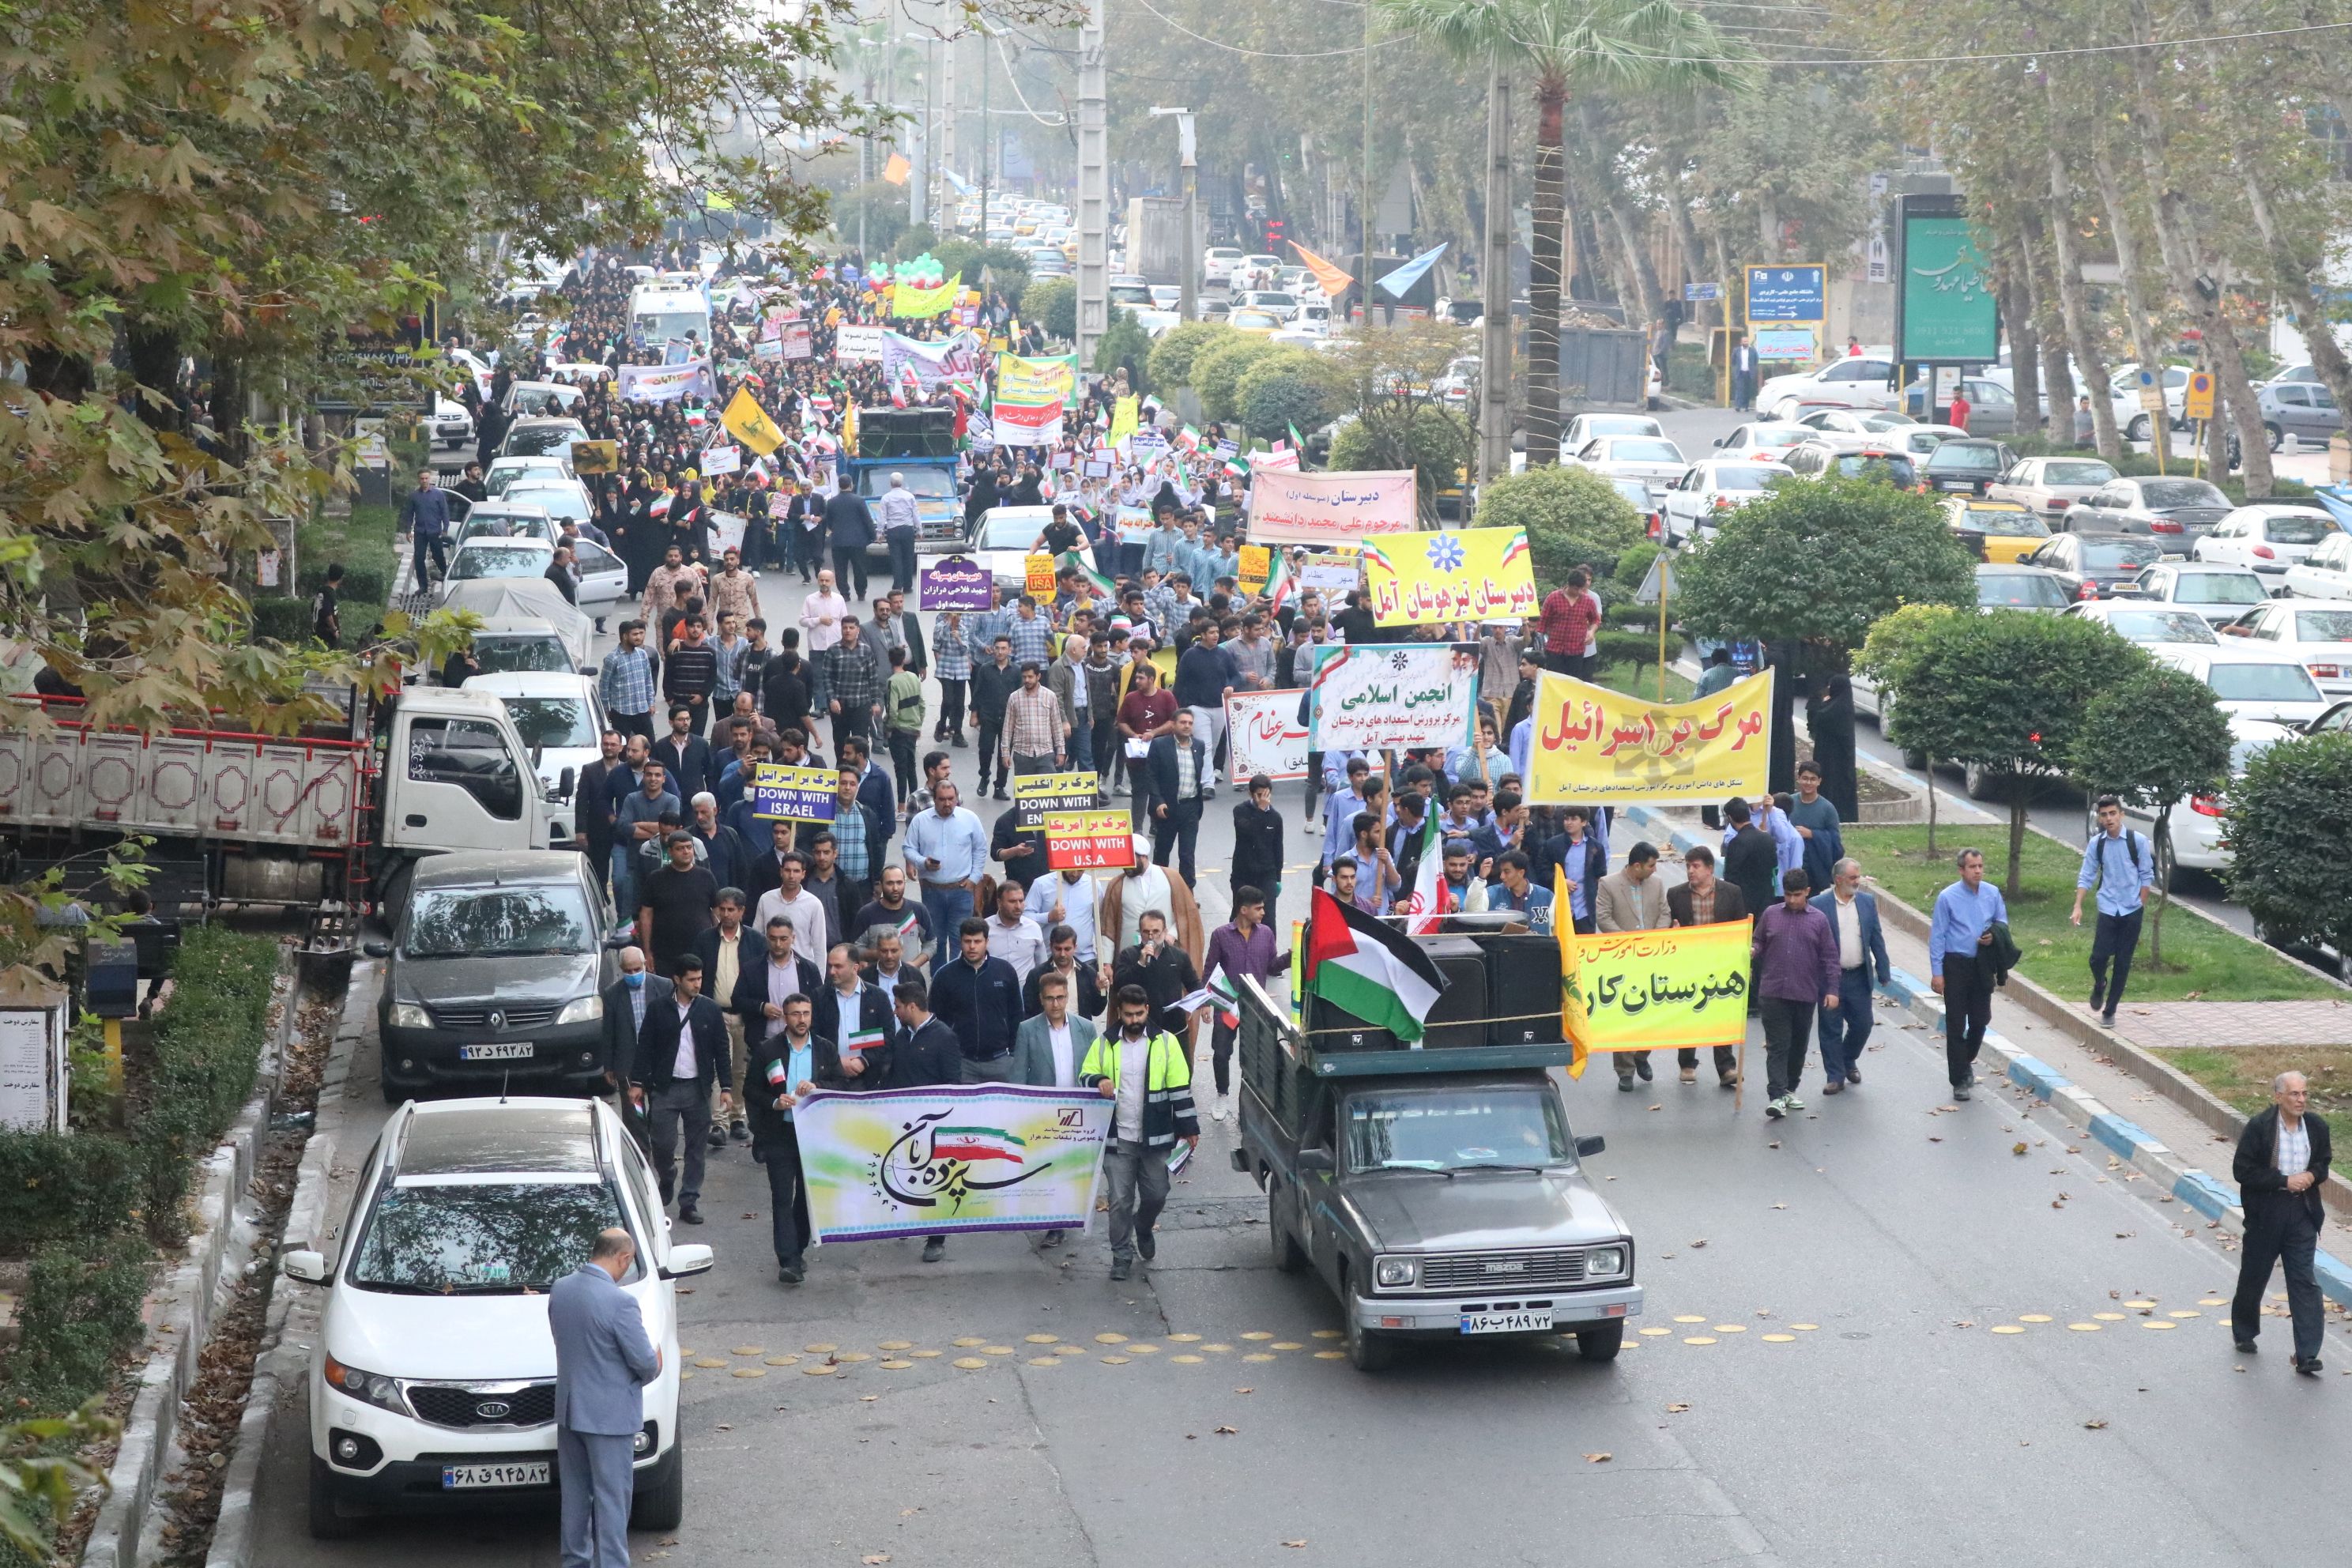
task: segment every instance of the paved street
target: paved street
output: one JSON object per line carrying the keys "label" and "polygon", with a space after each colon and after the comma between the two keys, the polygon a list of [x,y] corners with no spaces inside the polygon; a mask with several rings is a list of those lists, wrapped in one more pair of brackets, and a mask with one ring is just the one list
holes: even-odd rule
{"label": "paved street", "polygon": [[[2110,1163],[2103,1149],[1993,1088],[1957,1109],[1943,1098],[1940,1047],[1884,1009],[1861,1089],[1780,1124],[1708,1084],[1620,1094],[1605,1062],[1568,1089],[1575,1131],[1609,1138],[1591,1172],[1637,1236],[1649,1307],[1619,1363],[1597,1368],[1549,1343],[1447,1345],[1368,1378],[1338,1355],[1336,1306],[1320,1284],[1272,1269],[1256,1191],[1225,1164],[1234,1130],[1212,1123],[1171,1208],[1159,1263],[1113,1285],[1098,1237],[1043,1252],[1030,1237],[960,1238],[929,1268],[910,1241],[823,1247],[800,1289],[774,1282],[761,1173],[740,1149],[715,1156],[705,1204],[719,1267],[685,1295],[688,1520],[674,1538],[637,1538],[638,1561],[948,1563],[1428,1563],[1433,1542],[1469,1563],[1889,1564],[1951,1559],[2056,1565],[2158,1549],[2167,1563],[2224,1565],[2297,1554],[2347,1510],[2322,1489],[2352,1417],[2336,1381],[2293,1378],[2279,1321],[2254,1359],[2236,1357],[2221,1323],[2235,1267],[2209,1233]],[[304,1423],[289,1418],[265,1465],[257,1562],[281,1564],[553,1564],[551,1518],[387,1523],[354,1543],[315,1545],[303,1527]],[[353,1167],[382,1116],[370,1038],[353,1067],[341,1167]],[[1204,868],[1227,858],[1231,825],[1214,811],[1201,848]],[[1223,918],[1222,880],[1203,875],[1209,916]]]}

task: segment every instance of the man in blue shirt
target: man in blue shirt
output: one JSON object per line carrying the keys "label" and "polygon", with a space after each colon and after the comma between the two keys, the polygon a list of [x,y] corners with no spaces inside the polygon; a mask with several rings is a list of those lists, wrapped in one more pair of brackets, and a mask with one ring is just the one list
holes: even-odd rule
{"label": "man in blue shirt", "polygon": [[933,808],[910,818],[903,845],[907,874],[920,886],[922,901],[936,936],[935,961],[943,965],[953,950],[951,944],[961,922],[971,914],[978,879],[988,866],[988,836],[973,812],[961,807],[957,785],[943,780],[933,790]]}
{"label": "man in blue shirt", "polygon": [[[2096,886],[2095,942],[2089,962],[2093,983],[2089,1006],[2102,1014],[2102,1023],[2112,1029],[2125,990],[2144,918],[2144,907],[2156,883],[2153,845],[2139,833],[2125,828],[2121,803],[2114,796],[2102,796],[2095,805],[2098,830],[2084,849],[2070,921],[2080,927],[2084,892]],[[2114,973],[2110,989],[2108,970],[2112,960]]]}
{"label": "man in blue shirt", "polygon": [[2000,889],[1985,883],[1982,853],[1971,847],[1961,851],[1956,860],[1960,879],[1941,890],[1934,906],[1929,940],[1932,990],[1945,999],[1948,1068],[1955,1100],[1967,1101],[1975,1080],[1973,1067],[1989,1025],[1995,968],[1988,950],[1993,942],[1992,924],[2009,920]]}

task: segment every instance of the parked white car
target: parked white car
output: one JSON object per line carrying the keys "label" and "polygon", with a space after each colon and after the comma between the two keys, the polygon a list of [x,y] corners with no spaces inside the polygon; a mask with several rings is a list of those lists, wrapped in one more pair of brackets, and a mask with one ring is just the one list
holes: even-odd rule
{"label": "parked white car", "polygon": [[2069,506],[2086,500],[2117,477],[2116,469],[2097,458],[2034,457],[2021,459],[1987,489],[1987,499],[2010,501],[2023,505],[2048,519],[2062,517]]}
{"label": "parked white car", "polygon": [[2191,548],[2191,560],[2242,566],[2265,575],[2283,576],[2294,564],[2305,560],[2330,537],[2343,531],[2332,515],[2322,509],[2285,503],[2254,503],[2233,510]]}
{"label": "parked white car", "polygon": [[2238,567],[2186,563],[2164,563],[2145,569],[2137,580],[2142,603],[2172,606],[2196,613],[2216,628],[2238,618],[2250,606],[2262,604],[2269,595],[2269,585],[2252,572]]}
{"label": "parked white car", "polygon": [[464,681],[465,689],[484,691],[499,698],[525,746],[530,749],[541,781],[549,789],[567,798],[583,769],[601,755],[601,737],[607,721],[594,678],[573,673],[514,671],[474,676]]}
{"label": "parked white car", "polygon": [[2337,532],[2322,541],[2302,560],[2290,565],[2284,574],[2284,587],[2287,596],[2352,601],[2352,533]]}
{"label": "parked white car", "polygon": [[2220,628],[2225,637],[2246,639],[2245,646],[2301,661],[2322,689],[2332,697],[2352,697],[2352,604],[2274,599]]}
{"label": "parked white car", "polygon": [[[2200,794],[2172,811],[2168,825],[2174,865],[2210,872],[2227,868],[2234,858],[2224,842],[2224,796]],[[2252,757],[2272,745],[2296,738],[2294,729],[2263,721],[2232,716],[2228,721],[2232,738],[2230,775],[2232,782],[2242,777]],[[2153,812],[2127,804],[2124,808],[2128,824],[2153,839],[2155,818]]]}
{"label": "parked white car", "polygon": [[1713,458],[1693,464],[1664,494],[1663,507],[1667,540],[1677,545],[1700,536],[1712,534],[1727,513],[1765,495],[1772,480],[1793,478],[1793,472],[1784,465],[1738,458]]}
{"label": "parked white car", "polygon": [[2146,605],[2134,599],[2103,599],[2074,602],[2063,613],[2074,617],[2100,622],[2126,640],[2152,649],[2171,647],[2189,651],[2219,648],[2221,640],[2210,622],[2189,608]]}
{"label": "parked white car", "polygon": [[2305,666],[2295,660],[2265,654],[2242,654],[2231,648],[2208,650],[2160,648],[2153,656],[2203,680],[2214,692],[2218,706],[2225,714],[2289,725],[2298,729],[2319,717],[2331,705]]}
{"label": "parked white car", "polygon": [[1610,478],[1635,479],[1645,482],[1654,497],[1663,495],[1668,485],[1679,478],[1689,465],[1675,442],[1661,437],[1602,436],[1587,442],[1568,460]]}
{"label": "parked white car", "polygon": [[501,1097],[407,1103],[394,1112],[362,1166],[335,1258],[305,1246],[284,1256],[283,1273],[328,1292],[310,1365],[310,1530],[319,1539],[348,1538],[363,1528],[353,1510],[391,1512],[493,1499],[543,1507],[555,1498],[555,1356],[546,1292],[586,1260],[597,1233],[617,1226],[636,1238],[636,1258],[618,1283],[635,1300],[661,1367],[644,1391],[646,1423],[636,1440],[633,1525],[641,1530],[675,1530],[684,1512],[683,1447],[678,1436],[678,1348],[675,1281],[712,1267],[709,1246],[672,1242],[655,1174],[612,1109],[598,1100]]}
{"label": "parked white car", "polygon": [[492,499],[502,498],[506,490],[530,475],[568,479],[573,477],[567,452],[541,455],[495,458],[484,477],[484,486]]}
{"label": "parked white car", "polygon": [[1202,258],[1203,286],[1223,285],[1233,288],[1235,270],[1243,259],[1243,253],[1235,247],[1216,247],[1206,249]]}
{"label": "parked white car", "polygon": [[[1561,436],[1561,459],[1566,462],[1594,438],[1604,436],[1633,436],[1664,438],[1664,433],[1658,420],[1646,415],[1586,413],[1572,416]],[[1476,363],[1473,360],[1464,384],[1476,375]]]}
{"label": "parked white car", "polygon": [[1882,409],[1895,406],[1898,393],[1888,384],[1894,367],[1889,358],[1866,355],[1837,358],[1810,371],[1771,377],[1759,387],[1753,405],[1779,420],[1793,421],[1811,410],[1832,407]]}
{"label": "parked white car", "polygon": [[1713,445],[1726,458],[1746,458],[1765,461],[1782,462],[1790,450],[1812,439],[1816,432],[1804,425],[1791,421],[1758,420],[1738,426],[1729,435],[1717,439]]}

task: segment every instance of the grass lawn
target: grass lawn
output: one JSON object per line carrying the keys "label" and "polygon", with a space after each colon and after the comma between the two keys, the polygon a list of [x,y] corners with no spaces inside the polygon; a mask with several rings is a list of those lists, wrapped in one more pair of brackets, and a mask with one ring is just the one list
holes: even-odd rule
{"label": "grass lawn", "polygon": [[2352,1109],[2352,1046],[2297,1047],[2195,1047],[2158,1049],[2153,1052],[2238,1110],[2251,1115],[2272,1103],[2271,1081],[2280,1073],[2291,1070],[2305,1073],[2310,1082],[2311,1108],[2331,1117]]}
{"label": "grass lawn", "polygon": [[[2174,910],[2162,921],[2163,965],[2148,963],[2146,931],[2131,974],[2130,994],[2135,1001],[2252,1001],[2343,996],[2343,990],[2289,963],[2266,948],[2186,910]],[[2085,924],[2077,930],[2066,921],[2081,856],[2065,846],[2029,834],[2024,843],[2021,895],[2009,902],[2012,935],[2024,955],[2021,972],[2065,998],[2086,1000],[2093,931],[2087,904]],[[1931,859],[1926,855],[1926,826],[1846,827],[1844,845],[1881,887],[1924,912],[1931,910],[1937,894],[1956,878],[1952,858],[1965,843],[1986,850],[1989,879],[1998,880],[2006,865],[2005,830],[1938,828],[1938,853]]]}
{"label": "grass lawn", "polygon": [[[1656,700],[1658,673],[1654,664],[1640,666],[1622,662],[1603,667],[1595,677],[1596,684],[1647,700]],[[1669,668],[1665,677],[1666,700],[1671,703],[1686,700],[1695,688],[1689,679]]]}
{"label": "grass lawn", "polygon": [[[394,506],[353,503],[348,517],[322,516],[299,530],[299,549],[305,582],[322,574],[329,563],[341,563],[352,578],[362,584],[384,584],[386,593],[396,574],[394,541],[397,513]],[[385,605],[381,594],[364,597],[348,591],[341,605],[341,618],[347,645],[359,639],[383,616]]]}

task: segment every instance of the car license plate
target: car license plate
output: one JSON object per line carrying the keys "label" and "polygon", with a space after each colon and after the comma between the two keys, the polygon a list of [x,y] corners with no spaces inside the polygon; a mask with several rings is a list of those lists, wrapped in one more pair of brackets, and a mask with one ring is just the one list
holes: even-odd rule
{"label": "car license plate", "polygon": [[1973,480],[1947,479],[1938,481],[1939,489],[1959,492],[1973,492],[1976,487]]}
{"label": "car license plate", "polygon": [[459,1059],[470,1061],[510,1059],[530,1059],[534,1054],[536,1043],[524,1041],[466,1045],[459,1047]]}
{"label": "car license plate", "polygon": [[1550,1309],[1527,1310],[1465,1312],[1460,1319],[1460,1331],[1464,1334],[1498,1333],[1548,1331],[1554,1327],[1554,1316]]}
{"label": "car license plate", "polygon": [[444,1466],[443,1481],[445,1490],[537,1486],[545,1486],[551,1482],[551,1465],[547,1460],[512,1463]]}

